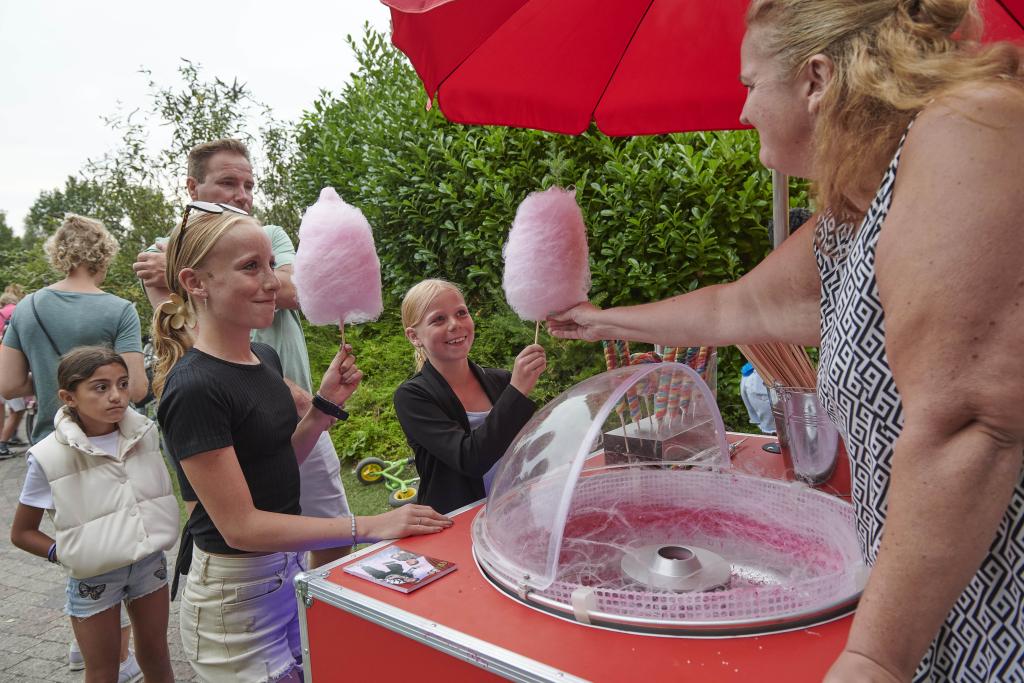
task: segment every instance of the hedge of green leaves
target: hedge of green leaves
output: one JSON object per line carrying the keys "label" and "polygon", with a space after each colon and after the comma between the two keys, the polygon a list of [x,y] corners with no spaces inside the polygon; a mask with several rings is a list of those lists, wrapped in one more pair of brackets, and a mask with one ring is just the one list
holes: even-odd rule
{"label": "hedge of green leaves", "polygon": [[[463,285],[482,328],[472,355],[479,362],[507,367],[532,331],[508,312],[501,289],[502,247],[517,206],[528,193],[555,185],[574,186],[588,227],[593,279],[592,299],[602,306],[646,302],[711,284],[735,280],[763,258],[769,249],[770,175],[757,160],[757,136],[747,131],[684,134],[611,139],[594,130],[575,137],[499,127],[472,127],[448,123],[436,108],[426,109],[426,97],[413,71],[383,35],[368,30],[361,43],[350,42],[361,66],[348,87],[336,96],[324,92],[297,127],[298,155],[291,174],[299,205],[312,204],[322,186],[334,186],[346,200],[362,209],[374,227],[389,306],[394,310],[403,291],[424,277],[446,277]],[[602,368],[597,345],[563,343],[546,339],[551,364],[538,393],[543,400]],[[728,424],[739,429],[747,424],[738,395],[738,366],[743,362],[733,348],[720,350],[719,403]],[[372,325],[365,340],[371,353],[404,348],[399,323]],[[378,411],[389,411],[390,392],[380,396],[370,400]],[[795,190],[792,205],[806,205],[806,189]],[[358,449],[343,439],[342,450],[355,455]],[[487,333],[488,324],[502,331],[492,338]]]}
{"label": "hedge of green leaves", "polygon": [[[360,66],[349,86],[336,95],[324,93],[300,123],[297,131],[298,157],[291,174],[299,205],[310,205],[328,184],[364,212],[374,228],[389,307],[393,310],[405,289],[426,277],[443,277],[463,284],[482,331],[472,354],[477,362],[507,367],[521,347],[532,340],[532,330],[509,313],[501,290],[502,247],[517,206],[528,193],[554,185],[575,186],[588,229],[593,279],[592,300],[606,306],[650,301],[711,284],[735,280],[763,258],[771,245],[767,227],[771,212],[770,174],[758,161],[757,135],[747,131],[682,134],[610,139],[594,129],[575,137],[511,128],[455,125],[446,121],[436,107],[426,110],[427,98],[414,72],[383,35],[368,30],[361,43],[350,41]],[[539,392],[545,399],[601,369],[599,346],[561,343],[547,338],[551,367]],[[720,350],[719,403],[728,424],[739,429],[747,424],[738,396],[739,354],[733,349]],[[365,336],[366,352],[390,355],[405,344],[397,319],[378,324]],[[373,410],[387,413],[395,378],[389,378],[387,395],[376,396]],[[356,445],[341,435],[339,446],[345,454],[356,455]],[[793,205],[806,205],[806,190],[794,191]],[[367,426],[365,441],[371,444],[375,427]],[[487,331],[489,326],[502,330],[492,338]]]}
{"label": "hedge of green leaves", "polygon": [[[364,378],[359,388],[345,406],[351,416],[343,425],[333,430],[332,435],[339,456],[352,462],[371,456],[394,459],[410,453],[393,408],[392,397],[395,389],[415,372],[412,347],[404,335],[395,304],[390,306],[378,322],[346,328],[346,342],[352,345]],[[521,322],[511,311],[504,313],[473,311],[476,325],[476,335],[472,355],[474,361],[486,366],[511,368],[512,361],[521,349],[533,341],[533,325]],[[548,370],[543,374],[531,398],[542,405],[582,378],[603,371],[603,359],[592,344],[562,341],[545,337],[541,339],[551,358]],[[339,340],[336,328],[307,326],[306,333],[312,367],[319,373],[325,369],[336,351]]]}
{"label": "hedge of green leaves", "polygon": [[[472,298],[489,304],[501,300],[501,248],[518,204],[530,192],[554,185],[575,186],[589,230],[595,300],[606,305],[647,301],[705,285],[733,280],[763,258],[769,247],[770,173],[757,162],[757,137],[750,131],[684,134],[612,139],[593,130],[576,137],[500,127],[472,127],[448,123],[436,108],[425,110],[426,97],[412,69],[383,36],[369,31],[361,45],[352,44],[361,67],[349,86],[337,97],[324,93],[298,127],[298,160],[291,176],[301,204],[312,203],[323,186],[332,185],[349,202],[361,208],[374,227],[389,292],[396,296],[425,276],[446,276],[465,284]],[[794,198],[794,205],[806,202],[802,190]]]}

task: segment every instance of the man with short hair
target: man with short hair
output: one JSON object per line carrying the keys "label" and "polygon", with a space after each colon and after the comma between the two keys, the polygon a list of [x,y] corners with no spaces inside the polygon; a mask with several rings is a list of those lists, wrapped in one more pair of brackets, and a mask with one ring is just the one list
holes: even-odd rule
{"label": "man with short hair", "polygon": [[[276,264],[275,272],[281,284],[276,297],[276,310],[273,324],[267,328],[253,331],[252,340],[272,345],[280,357],[285,380],[291,391],[300,417],[309,410],[312,398],[309,357],[299,315],[299,307],[292,278],[295,249],[286,232],[280,226],[266,225],[265,229],[270,239]],[[186,186],[191,199],[227,204],[252,213],[254,181],[248,150],[242,142],[228,138],[200,144],[189,152]],[[349,515],[349,509],[340,478],[340,462],[328,433],[324,432],[305,461],[300,466],[300,504],[303,516],[333,517]],[[163,251],[166,241],[138,255],[133,268],[142,281],[148,297],[154,308],[170,298],[166,285],[166,257]],[[343,556],[351,549],[346,547],[310,551],[309,566],[316,567]],[[178,467],[183,499],[194,504],[197,497]]]}

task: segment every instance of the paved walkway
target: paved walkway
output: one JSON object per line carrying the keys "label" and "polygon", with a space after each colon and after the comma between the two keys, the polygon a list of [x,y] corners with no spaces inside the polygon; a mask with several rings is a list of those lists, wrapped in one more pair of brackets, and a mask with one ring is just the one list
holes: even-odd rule
{"label": "paved walkway", "polygon": [[[23,447],[15,450],[18,456],[0,462],[0,682],[36,683],[45,681],[78,682],[83,680],[82,672],[68,671],[67,660],[71,629],[68,618],[63,612],[66,577],[60,568],[15,547],[9,541],[9,531],[26,471]],[[177,681],[194,681],[199,680],[184,658],[178,633],[178,602],[172,602],[168,635],[173,669]],[[52,525],[45,516],[43,529],[52,535]],[[170,560],[175,556],[172,550],[168,555]]]}

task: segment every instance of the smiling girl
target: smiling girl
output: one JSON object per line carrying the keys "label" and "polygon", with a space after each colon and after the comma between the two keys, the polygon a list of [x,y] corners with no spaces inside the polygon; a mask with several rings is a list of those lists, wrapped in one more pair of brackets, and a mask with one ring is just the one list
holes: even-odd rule
{"label": "smiling girl", "polygon": [[451,522],[427,507],[411,505],[378,516],[318,518],[300,516],[299,467],[324,431],[347,416],[342,407],[362,378],[348,346],[341,348],[326,370],[311,408],[299,419],[276,352],[268,345],[250,342],[251,330],[272,325],[279,286],[269,237],[257,221],[242,210],[223,204],[192,202],[167,247],[166,285],[172,296],[154,314],[153,333],[158,359],[153,385],[160,398],[158,414],[168,448],[199,499],[188,520],[179,552],[178,570],[189,573],[180,608],[182,646],[192,666],[204,681],[298,681],[302,679],[298,613],[291,580],[299,570],[298,554],[306,550],[351,545],[361,541],[440,532]]}
{"label": "smiling girl", "polygon": [[418,373],[397,389],[393,398],[398,419],[414,452],[420,480],[419,502],[446,513],[485,497],[489,486],[488,474],[506,451],[512,440],[533,414],[536,406],[527,398],[547,365],[544,349],[535,343],[524,348],[515,360],[512,372],[502,369],[480,367],[468,359],[474,339],[474,323],[460,290],[452,283],[437,279],[428,279],[412,287],[403,299],[401,312],[406,335],[415,348]]}
{"label": "smiling girl", "polygon": [[[68,572],[66,609],[85,661],[85,682],[119,680],[120,602],[125,602],[135,636],[137,658],[147,681],[173,681],[166,637],[169,607],[165,552],[177,539],[178,508],[159,447],[156,424],[129,408],[129,373],[124,359],[108,347],[89,346],[74,349],[61,357],[57,375],[61,403],[52,434],[30,448],[28,470],[10,535],[15,546],[64,566]],[[55,540],[38,529],[45,510],[51,514],[56,530]]]}

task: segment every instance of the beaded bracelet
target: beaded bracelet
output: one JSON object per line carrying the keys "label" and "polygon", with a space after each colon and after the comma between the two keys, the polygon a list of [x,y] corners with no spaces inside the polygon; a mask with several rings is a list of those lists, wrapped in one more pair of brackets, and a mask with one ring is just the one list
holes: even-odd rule
{"label": "beaded bracelet", "polygon": [[351,545],[353,549],[357,542],[356,517],[355,515],[351,515],[350,519],[351,519]]}
{"label": "beaded bracelet", "polygon": [[57,564],[58,562],[56,555],[56,543],[52,543],[47,553],[47,558],[48,562]]}

